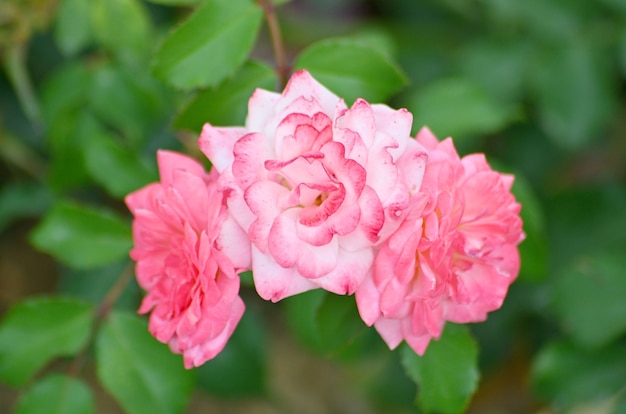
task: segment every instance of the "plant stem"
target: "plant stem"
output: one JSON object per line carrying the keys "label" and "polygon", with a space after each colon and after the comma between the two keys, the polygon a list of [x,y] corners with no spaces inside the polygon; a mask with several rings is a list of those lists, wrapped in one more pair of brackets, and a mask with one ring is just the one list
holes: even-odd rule
{"label": "plant stem", "polygon": [[272,0],[258,0],[258,4],[263,8],[272,41],[277,67],[277,72],[281,85],[281,90],[286,84],[288,79],[290,68],[287,62],[286,54],[279,27],[278,21],[275,12],[275,8]]}
{"label": "plant stem", "polygon": [[88,341],[80,352],[76,355],[68,369],[67,374],[73,377],[78,376],[82,370],[87,360],[87,352],[91,347],[95,340],[100,326],[109,313],[112,307],[117,301],[134,275],[133,267],[133,263],[129,263],[123,270],[118,278],[98,306],[95,312],[92,329]]}
{"label": "plant stem", "polygon": [[0,159],[4,159],[5,161],[18,167],[29,174],[33,177],[39,180],[43,180],[46,168],[45,161],[34,151],[30,148],[17,137],[4,130],[0,129]]}
{"label": "plant stem", "polygon": [[14,88],[22,109],[36,131],[40,131],[43,125],[40,108],[33,90],[32,84],[26,68],[26,52],[24,43],[16,43],[8,47],[4,55],[5,67],[9,78]]}

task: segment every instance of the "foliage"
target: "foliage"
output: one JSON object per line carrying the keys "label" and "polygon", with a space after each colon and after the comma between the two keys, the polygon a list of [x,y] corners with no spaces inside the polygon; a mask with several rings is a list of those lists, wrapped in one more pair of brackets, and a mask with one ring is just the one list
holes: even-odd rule
{"label": "foliage", "polygon": [[[625,407],[626,295],[626,122],[626,8],[621,0],[588,1],[584,0],[369,1],[171,0],[11,0],[0,3],[0,194],[0,236],[8,241],[36,219],[30,238],[33,247],[53,257],[61,274],[57,292],[15,301],[0,323],[0,382],[24,391],[13,407],[15,413],[32,413],[56,406],[58,412],[98,412],[84,369],[94,363],[98,381],[126,412],[183,413],[195,388],[217,397],[281,399],[271,395],[272,333],[286,326],[300,348],[339,365],[370,406],[381,411],[410,409],[397,401],[414,401],[425,412],[462,412],[468,407],[479,411],[479,371],[484,381],[524,353],[531,382],[523,394],[533,404],[563,410],[606,402],[616,409]],[[123,204],[124,195],[158,178],[154,156],[156,148],[184,149],[206,123],[237,126],[244,123],[248,98],[255,88],[281,90],[287,73],[303,67],[350,103],[357,97],[411,110],[415,131],[427,123],[439,137],[453,136],[461,153],[485,152],[493,165],[516,174],[514,193],[523,206],[526,240],[521,246],[522,269],[502,308],[483,323],[469,328],[448,324],[443,336],[421,358],[403,345],[389,357],[389,351],[360,321],[352,303],[318,290],[288,299],[279,308],[286,317],[282,320],[262,302],[252,305],[223,354],[203,367],[185,372],[181,359],[149,335],[144,319],[133,314],[141,293],[130,281],[126,254],[131,246],[129,214]],[[275,16],[282,30],[287,55],[271,58]]]}

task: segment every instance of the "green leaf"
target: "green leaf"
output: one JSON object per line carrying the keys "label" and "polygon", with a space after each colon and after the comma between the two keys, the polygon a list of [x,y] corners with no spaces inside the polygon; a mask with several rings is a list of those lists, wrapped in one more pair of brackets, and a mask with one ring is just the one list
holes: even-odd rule
{"label": "green leaf", "polygon": [[557,342],[545,346],[535,358],[532,369],[532,385],[536,395],[544,399],[551,401],[557,410],[561,411],[585,402],[605,400],[615,394],[623,388],[626,375],[626,350],[622,344],[617,344],[590,352],[578,349],[570,344],[562,342]]}
{"label": "green leaf", "polygon": [[357,352],[363,344],[360,340],[368,340],[361,335],[367,330],[359,315],[352,297],[331,294],[323,290],[313,290],[287,299],[285,303],[289,327],[302,344],[319,353],[329,355],[348,357]]}
{"label": "green leaf", "polygon": [[287,298],[282,302],[286,309],[285,315],[289,326],[291,330],[302,343],[307,345],[314,349],[318,347],[319,340],[318,333],[317,316],[327,293],[325,290],[317,289]]}
{"label": "green leaf", "polygon": [[14,414],[38,414],[42,413],[51,414],[89,414],[94,412],[94,403],[91,391],[83,382],[77,379],[57,374],[52,374],[34,384],[35,385],[19,398]]}
{"label": "green leaf", "polygon": [[146,140],[150,128],[160,117],[169,116],[164,110],[167,98],[162,85],[145,73],[140,72],[136,73],[121,65],[109,64],[104,64],[94,70],[88,94],[88,103],[99,119],[105,124],[118,130],[132,143],[142,142]]}
{"label": "green leaf", "polygon": [[548,49],[538,54],[531,75],[531,87],[536,97],[539,109],[540,121],[544,130],[551,139],[562,147],[572,149],[580,148],[592,141],[611,119],[617,106],[616,93],[618,87],[611,63],[606,58],[599,46],[585,39],[570,42],[566,45],[553,49]]}
{"label": "green leaf", "polygon": [[92,4],[91,20],[95,38],[104,47],[114,52],[124,54],[128,52],[140,55],[147,52],[151,52],[150,23],[147,12],[141,2],[137,0],[90,0]]}
{"label": "green leaf", "polygon": [[525,76],[527,71],[529,52],[531,51],[530,44],[517,38],[510,39],[497,36],[492,36],[471,43],[461,52],[460,65],[462,72],[469,78],[476,82],[482,89],[499,102],[507,103],[519,101],[523,97]]}
{"label": "green leaf", "polygon": [[515,112],[513,108],[495,101],[477,84],[466,78],[449,78],[436,81],[416,91],[409,99],[407,106],[413,113],[415,118],[414,125],[417,129],[427,125],[440,138],[451,136],[457,138],[497,132],[502,129],[514,118]]}
{"label": "green leaf", "polygon": [[154,66],[154,73],[174,86],[183,89],[216,85],[236,70],[246,59],[254,43],[262,18],[262,9],[251,0],[212,0],[198,10],[182,25],[167,38],[155,57]]}
{"label": "green leaf", "polygon": [[626,331],[626,279],[623,274],[626,267],[626,258],[622,252],[601,252],[593,255],[586,255],[579,257],[568,267],[559,272],[553,287],[554,309],[566,332],[579,344],[586,347],[597,347],[602,346],[622,336]]}
{"label": "green leaf", "polygon": [[196,369],[198,376],[198,384],[212,395],[227,398],[246,398],[263,395],[266,390],[267,374],[266,360],[267,348],[266,327],[257,309],[247,308],[235,331],[225,347],[218,356]]}
{"label": "green leaf", "polygon": [[[92,303],[96,305],[102,302],[117,280],[123,277],[123,272],[132,271],[129,260],[124,261],[95,269],[83,270],[67,269],[63,269],[59,276],[59,280],[57,286],[57,293],[64,296],[69,296]],[[134,278],[127,286],[117,300],[115,301],[114,308],[120,310],[134,311],[139,307],[140,299],[140,289]]]}
{"label": "green leaf", "polygon": [[84,66],[82,62],[72,62],[62,66],[46,78],[42,88],[41,105],[44,118],[48,127],[53,127],[64,113],[75,112],[84,106],[87,93],[90,87],[92,72]]}
{"label": "green leaf", "polygon": [[152,3],[170,6],[176,6],[195,5],[200,3],[204,1],[205,0],[146,0]]}
{"label": "green leaf", "polygon": [[10,309],[0,325],[0,380],[8,384],[16,386],[22,385],[53,358],[74,355],[86,344],[91,328],[93,308],[91,304],[73,300],[40,298],[29,300],[19,303]]}
{"label": "green leaf", "polygon": [[156,167],[152,167],[139,158],[137,152],[119,145],[111,135],[103,131],[98,134],[92,135],[86,145],[86,159],[87,169],[96,182],[100,183],[112,196],[120,198],[137,189],[151,182],[158,180],[158,175],[156,171]]}
{"label": "green leaf", "polygon": [[355,40],[338,38],[324,40],[316,43],[303,50],[296,59],[294,65],[294,69],[306,69],[322,84],[350,103],[357,98],[361,97],[373,103],[383,102],[407,84],[407,79],[398,66],[378,49]]}
{"label": "green leaf", "polygon": [[464,411],[477,388],[479,376],[478,365],[478,347],[466,327],[447,323],[442,337],[438,340],[430,343],[424,355],[420,357],[406,344],[401,347],[402,362],[408,375],[419,385],[419,391],[417,402],[425,412],[460,413]]}
{"label": "green leaf", "polygon": [[172,354],[167,346],[160,343],[149,334],[146,323],[135,315],[116,312],[112,312],[97,336],[96,350],[97,376],[106,390],[111,393],[128,414],[160,414],[179,413],[183,411],[193,390],[194,382],[193,371],[184,370],[181,356]]}
{"label": "green leaf", "polygon": [[36,217],[47,211],[50,207],[53,201],[53,197],[49,189],[41,184],[33,182],[13,182],[6,185],[0,189],[0,232],[14,220],[18,218],[29,217]]}
{"label": "green leaf", "polygon": [[232,78],[228,79],[216,87],[207,89],[199,92],[177,117],[174,123],[174,128],[187,129],[199,133],[206,122],[216,125],[226,126],[233,125],[243,125],[247,111],[247,103],[256,88],[272,90],[276,87],[277,79],[274,69],[263,63],[250,61],[245,63],[242,67]]}
{"label": "green leaf", "polygon": [[55,24],[55,39],[58,46],[62,53],[67,56],[73,56],[79,52],[91,43],[93,36],[90,21],[90,0],[61,0],[58,6],[58,15]]}
{"label": "green leaf", "polygon": [[60,261],[71,267],[84,269],[96,267],[114,262],[127,256],[132,244],[130,227],[127,222],[107,211],[94,209],[65,201],[56,203],[52,209],[35,229],[31,235],[31,241],[37,248],[52,255]]}
{"label": "green leaf", "polygon": [[515,180],[512,191],[518,202],[523,206],[520,215],[523,222],[523,229],[526,235],[526,239],[521,244],[519,248],[521,259],[520,279],[536,281],[544,279],[547,273],[548,245],[545,224],[545,216],[541,204],[526,178],[519,173],[515,175]]}

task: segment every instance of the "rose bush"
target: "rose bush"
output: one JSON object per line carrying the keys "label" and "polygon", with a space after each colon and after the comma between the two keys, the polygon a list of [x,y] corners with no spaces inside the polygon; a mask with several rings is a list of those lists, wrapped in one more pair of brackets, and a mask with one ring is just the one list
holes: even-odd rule
{"label": "rose bush", "polygon": [[173,152],[159,151],[157,156],[161,181],[147,186],[128,195],[125,200],[134,217],[133,226],[134,247],[129,255],[137,262],[136,274],[139,285],[147,291],[138,313],[150,313],[149,330],[160,342],[168,343],[173,352],[183,354],[186,369],[200,365],[212,358],[222,350],[242,316],[245,306],[238,294],[240,283],[237,273],[249,267],[250,256],[247,237],[226,213],[223,195],[217,184],[217,173],[207,174],[199,163],[185,156]]}
{"label": "rose bush", "polygon": [[275,301],[317,287],[339,294],[352,294],[371,271],[376,245],[393,232],[401,222],[410,199],[410,193],[419,188],[426,158],[425,149],[410,137],[412,115],[406,110],[394,110],[384,105],[372,105],[360,98],[350,107],[314,79],[304,70],[294,74],[281,94],[258,89],[251,98],[245,128],[225,128],[205,124],[198,144],[220,174],[220,184],[229,189],[227,201],[230,214],[248,234],[252,243],[252,267],[256,289],[263,299]]}
{"label": "rose bush", "polygon": [[487,163],[483,154],[472,154],[460,159],[450,138],[440,142],[424,127],[415,139],[428,150],[428,160],[420,190],[411,195],[410,205],[401,225],[381,246],[375,260],[372,276],[365,279],[356,293],[357,304],[363,320],[369,325],[373,324],[390,347],[394,348],[404,339],[419,355],[423,354],[430,340],[441,335],[445,321],[460,323],[483,321],[489,312],[500,307],[510,285],[518,274],[520,265],[517,245],[523,240],[522,223],[519,216],[520,206],[510,192],[514,177],[493,171]]}

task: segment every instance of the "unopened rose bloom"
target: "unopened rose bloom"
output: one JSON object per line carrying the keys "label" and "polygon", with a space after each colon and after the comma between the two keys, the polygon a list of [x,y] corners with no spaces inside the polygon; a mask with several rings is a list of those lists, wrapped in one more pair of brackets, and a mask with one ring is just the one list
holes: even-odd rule
{"label": "unopened rose bloom", "polygon": [[493,171],[481,153],[459,158],[450,138],[440,142],[424,127],[416,138],[429,152],[424,177],[418,192],[412,195],[409,211],[401,225],[381,247],[374,265],[373,277],[365,280],[356,294],[357,304],[363,320],[369,325],[374,325],[392,350],[404,339],[419,355],[423,354],[430,340],[441,336],[445,321],[459,323],[476,322],[486,319],[487,313],[500,307],[510,285],[518,274],[520,263],[517,245],[523,240],[522,223],[519,215],[520,206],[510,192],[514,177]]}
{"label": "unopened rose bloom", "polygon": [[[353,294],[371,268],[374,257],[373,246],[395,230],[409,201],[407,186],[419,186],[425,162],[424,149],[409,136],[413,116],[406,110],[395,110],[383,105],[372,105],[360,98],[350,108],[340,99],[320,84],[305,70],[294,74],[281,94],[258,89],[251,98],[245,127],[223,128],[205,125],[198,144],[220,173],[223,185],[231,187],[227,203],[231,214],[248,234],[252,242],[252,267],[256,289],[263,299],[277,301],[285,297],[318,287],[340,294]],[[396,164],[401,155],[412,159],[410,180],[401,175]]]}
{"label": "unopened rose bloom", "polygon": [[150,313],[149,330],[160,342],[168,343],[173,352],[183,354],[186,369],[198,366],[217,355],[224,347],[243,314],[245,305],[239,296],[240,281],[237,272],[249,266],[250,257],[247,236],[227,215],[222,193],[218,190],[215,174],[208,175],[199,163],[183,155],[161,150],[157,155],[161,182],[151,184],[127,196],[125,201],[134,216],[133,227],[134,247],[129,255],[137,262],[136,271],[138,283],[147,292],[138,313]]}

